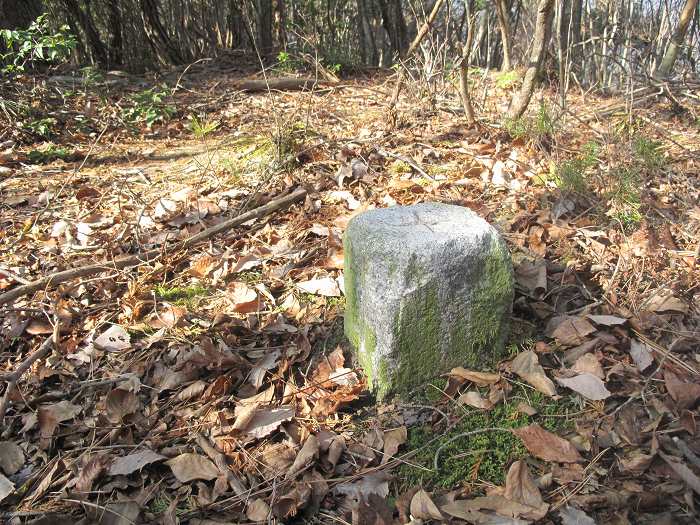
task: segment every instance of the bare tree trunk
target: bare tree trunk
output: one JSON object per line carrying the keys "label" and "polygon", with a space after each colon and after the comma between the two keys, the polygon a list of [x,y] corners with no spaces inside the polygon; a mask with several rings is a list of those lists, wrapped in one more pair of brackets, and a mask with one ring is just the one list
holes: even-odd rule
{"label": "bare tree trunk", "polygon": [[105,66],[108,62],[108,54],[107,49],[101,39],[93,20],[89,10],[89,4],[84,11],[76,0],[62,0],[65,6],[70,15],[79,25],[85,35],[90,52],[94,61],[100,65]]}
{"label": "bare tree trunk", "polygon": [[680,14],[678,24],[674,33],[668,45],[661,63],[657,71],[657,76],[663,78],[669,76],[672,70],[684,40],[688,28],[695,12],[699,0],[686,0],[684,7]]}
{"label": "bare tree trunk", "polygon": [[178,48],[174,46],[165,29],[161,22],[159,12],[159,0],[140,0],[141,15],[148,40],[157,58],[163,65],[172,64],[180,64],[184,62]]}
{"label": "bare tree trunk", "polygon": [[258,40],[257,44],[259,51],[262,56],[268,56],[272,51],[273,46],[272,29],[272,0],[256,0],[256,16]]}
{"label": "bare tree trunk", "polygon": [[123,40],[122,17],[120,5],[116,2],[108,2],[109,6],[109,24],[111,33],[111,37],[109,47],[110,66],[119,65],[123,65]]}
{"label": "bare tree trunk", "polygon": [[542,65],[551,33],[551,26],[554,0],[540,0],[538,5],[534,39],[531,52],[529,65],[524,77],[521,89],[513,96],[507,116],[512,119],[516,119],[522,116],[529,104],[537,80],[541,72]]}
{"label": "bare tree trunk", "polygon": [[[471,100],[469,88],[469,71],[471,54],[474,38],[474,34],[475,16],[468,17],[467,37],[462,49],[462,54],[459,73],[460,73],[460,96],[466,116],[467,122],[471,127],[475,122],[475,116]],[[469,11],[468,0],[465,0],[466,9]]]}
{"label": "bare tree trunk", "polygon": [[511,68],[511,59],[510,55],[511,47],[511,34],[509,24],[509,9],[506,0],[495,0],[496,10],[501,36],[503,52],[502,71],[509,71]]}
{"label": "bare tree trunk", "polygon": [[405,20],[402,9],[400,0],[379,0],[379,6],[382,17],[382,24],[386,31],[389,38],[391,49],[392,59],[397,56],[403,56],[406,49],[407,39],[407,29]]}

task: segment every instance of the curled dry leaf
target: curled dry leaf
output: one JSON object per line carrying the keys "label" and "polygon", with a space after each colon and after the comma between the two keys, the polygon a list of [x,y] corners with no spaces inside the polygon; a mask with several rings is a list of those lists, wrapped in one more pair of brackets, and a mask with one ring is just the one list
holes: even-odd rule
{"label": "curled dry leaf", "polygon": [[359,480],[352,482],[342,482],[335,487],[335,491],[339,493],[347,496],[357,501],[367,500],[371,494],[375,494],[383,498],[387,496],[389,492],[388,482],[391,477],[386,473],[381,471],[362,476]]}
{"label": "curled dry leaf", "polygon": [[18,445],[9,441],[0,441],[0,469],[7,475],[13,475],[24,465],[25,459],[23,449]]}
{"label": "curled dry leaf", "polygon": [[422,489],[415,493],[415,494],[411,500],[410,507],[410,514],[414,519],[425,520],[443,520],[443,515],[427,493]]}
{"label": "curled dry leaf", "polygon": [[120,388],[116,388],[109,392],[106,398],[105,407],[108,419],[112,422],[117,423],[122,421],[124,417],[137,411],[140,407],[140,402],[137,396],[131,392]]}
{"label": "curled dry leaf", "polygon": [[547,284],[546,261],[543,259],[536,259],[532,261],[524,260],[515,268],[515,278],[517,283],[524,288],[534,297],[541,297],[547,290]]}
{"label": "curled dry leaf", "polygon": [[319,454],[319,441],[315,435],[311,434],[306,440],[286,474],[286,479],[292,479],[299,473],[305,470],[315,462]]}
{"label": "curled dry leaf", "polygon": [[459,397],[457,401],[458,403],[463,404],[479,409],[487,410],[491,410],[494,406],[492,402],[482,397],[479,392],[475,391],[469,391]]}
{"label": "curled dry leaf", "polygon": [[597,525],[595,520],[590,517],[583,511],[570,505],[560,509],[559,514],[563,525]]}
{"label": "curled dry leaf", "polygon": [[212,461],[201,455],[194,453],[184,453],[176,457],[165,462],[171,469],[176,478],[183,483],[198,479],[211,480],[218,477],[219,471]]}
{"label": "curled dry leaf", "polygon": [[602,400],[608,398],[611,394],[601,379],[590,373],[583,373],[576,376],[568,378],[556,378],[558,383],[572,390],[586,398],[592,400]]}
{"label": "curled dry leaf", "polygon": [[459,367],[455,367],[447,374],[450,376],[455,376],[474,383],[479,386],[488,386],[497,383],[500,379],[500,374],[474,371]]}
{"label": "curled dry leaf", "polygon": [[250,521],[257,522],[267,522],[271,510],[268,504],[263,500],[259,498],[256,498],[249,503],[246,509],[246,516]]}
{"label": "curled dry leaf", "polygon": [[556,395],[556,389],[553,383],[545,374],[544,370],[539,363],[538,358],[536,353],[531,351],[526,351],[517,355],[511,364],[512,371],[522,378],[539,391],[547,395],[552,396]]}
{"label": "curled dry leaf", "polygon": [[528,506],[531,510],[516,517],[522,517],[535,520],[542,519],[546,514],[550,506],[544,502],[542,498],[539,490],[530,475],[529,471],[525,462],[520,459],[511,465],[507,474],[505,485],[504,497],[512,501]]}
{"label": "curled dry leaf", "polygon": [[109,475],[125,475],[127,476],[141,469],[145,466],[149,464],[167,459],[167,458],[149,449],[148,449],[130,454],[126,456],[120,457],[115,460],[110,467],[109,471]]}
{"label": "curled dry leaf", "polygon": [[382,466],[398,452],[400,446],[406,442],[407,438],[407,430],[406,426],[401,426],[384,432],[384,439],[383,456],[381,462]]}
{"label": "curled dry leaf", "polygon": [[623,318],[611,315],[588,315],[587,318],[597,325],[610,327],[611,326],[618,326],[624,324],[627,320]]}
{"label": "curled dry leaf", "polygon": [[207,254],[205,254],[192,261],[190,265],[190,274],[200,279],[208,276],[220,263],[220,259]]}
{"label": "curled dry leaf", "polygon": [[582,460],[581,456],[570,442],[551,433],[545,430],[536,424],[532,424],[525,427],[514,429],[513,433],[520,438],[529,452],[538,457],[547,461],[554,461],[564,463],[575,463]]}
{"label": "curled dry leaf", "polygon": [[262,302],[259,298],[257,291],[243,282],[233,282],[228,285],[228,297],[232,305],[232,311],[239,313],[251,313],[261,310],[262,306]]}

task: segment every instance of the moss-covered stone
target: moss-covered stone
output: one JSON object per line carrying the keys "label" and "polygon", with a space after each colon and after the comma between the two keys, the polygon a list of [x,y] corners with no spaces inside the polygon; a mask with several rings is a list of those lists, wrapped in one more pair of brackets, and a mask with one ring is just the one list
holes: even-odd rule
{"label": "moss-covered stone", "polygon": [[[404,394],[455,366],[492,367],[503,355],[513,292],[512,264],[506,247],[493,228],[464,208],[433,204],[428,210],[419,206],[405,208],[409,213],[378,210],[380,222],[352,219],[345,237],[345,288],[346,296],[345,333],[358,354],[358,361],[364,369],[370,387],[380,400],[393,393]],[[381,224],[381,211],[394,214],[387,224]],[[411,229],[411,219],[419,230]]]}

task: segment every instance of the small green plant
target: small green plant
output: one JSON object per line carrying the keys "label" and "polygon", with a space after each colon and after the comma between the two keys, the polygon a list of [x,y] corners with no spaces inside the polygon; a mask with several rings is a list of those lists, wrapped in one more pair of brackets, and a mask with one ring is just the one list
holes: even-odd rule
{"label": "small green plant", "polygon": [[205,118],[201,118],[193,114],[190,118],[189,128],[197,139],[202,139],[204,138],[218,129],[220,122],[215,120],[209,120]]}
{"label": "small green plant", "polygon": [[542,101],[535,116],[533,117],[522,117],[515,119],[506,119],[504,123],[504,128],[511,138],[516,139],[521,139],[536,143],[543,144],[551,139],[556,130],[555,121],[545,101]]}
{"label": "small green plant", "polygon": [[294,72],[298,68],[299,64],[288,52],[284,51],[280,51],[277,56],[277,67],[280,71],[289,72]]}
{"label": "small green plant", "polygon": [[53,32],[47,19],[47,12],[40,16],[26,29],[0,29],[0,40],[6,52],[0,54],[0,61],[3,65],[2,71],[6,73],[20,72],[24,71],[27,64],[35,62],[53,64],[67,59],[77,44],[77,39],[70,31],[67,25],[60,26],[57,31]]}
{"label": "small green plant", "polygon": [[57,120],[54,118],[48,117],[46,118],[38,119],[30,121],[24,124],[23,129],[33,134],[44,138],[48,138],[52,135],[54,126],[57,124]]}
{"label": "small green plant", "polygon": [[130,105],[122,110],[121,115],[123,120],[132,124],[139,123],[145,123],[149,130],[157,122],[163,123],[167,121],[175,114],[176,110],[175,106],[165,102],[170,95],[167,85],[163,84],[132,95],[129,98]]}
{"label": "small green plant", "polygon": [[583,146],[581,154],[575,158],[564,161],[557,167],[555,181],[558,187],[564,190],[582,193],[587,190],[586,171],[595,166],[598,162],[598,158],[599,146],[593,142],[588,142]]}
{"label": "small green plant", "polygon": [[632,166],[620,166],[611,171],[609,178],[610,187],[609,198],[610,208],[608,212],[609,216],[619,221],[624,229],[632,229],[639,225],[643,217],[641,213],[641,195],[640,188],[642,181],[638,166],[630,165]]}
{"label": "small green plant", "polygon": [[496,77],[496,84],[498,88],[505,89],[509,89],[514,87],[518,84],[520,80],[520,76],[516,70],[512,70],[504,72],[498,73]]}
{"label": "small green plant", "polygon": [[47,148],[41,149],[36,149],[29,151],[27,155],[28,159],[31,164],[42,164],[51,162],[58,159],[63,160],[67,160],[71,154],[67,149],[59,147],[50,144]]}
{"label": "small green plant", "polygon": [[665,162],[661,150],[662,142],[652,140],[642,135],[635,138],[632,145],[634,153],[638,159],[648,171],[655,171],[661,168]]}

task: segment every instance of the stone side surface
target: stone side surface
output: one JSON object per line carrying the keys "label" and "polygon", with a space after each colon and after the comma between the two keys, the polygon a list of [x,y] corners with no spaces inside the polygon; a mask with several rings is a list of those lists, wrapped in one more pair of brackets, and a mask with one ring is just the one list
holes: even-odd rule
{"label": "stone side surface", "polygon": [[359,215],[350,221],[344,237],[346,310],[344,327],[346,336],[356,351],[359,364],[363,367],[371,389],[381,401],[391,394],[405,394],[455,366],[480,369],[491,368],[503,357],[513,299],[513,271],[510,255],[504,242],[494,228],[467,208],[435,203],[372,210]]}

